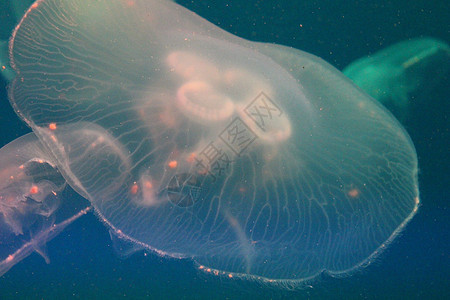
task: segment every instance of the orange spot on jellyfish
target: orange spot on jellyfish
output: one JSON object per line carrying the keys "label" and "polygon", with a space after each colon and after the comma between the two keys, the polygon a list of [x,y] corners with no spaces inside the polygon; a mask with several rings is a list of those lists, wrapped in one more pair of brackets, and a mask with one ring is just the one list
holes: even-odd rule
{"label": "orange spot on jellyfish", "polygon": [[360,191],[358,189],[354,188],[350,190],[349,190],[347,194],[349,196],[353,198],[355,198],[359,197],[360,193]]}
{"label": "orange spot on jellyfish", "polygon": [[37,194],[39,192],[39,188],[35,185],[33,185],[30,189],[29,193],[32,194]]}
{"label": "orange spot on jellyfish", "polygon": [[130,193],[134,195],[137,194],[138,190],[138,186],[135,182],[132,187],[130,189]]}
{"label": "orange spot on jellyfish", "polygon": [[53,131],[57,129],[57,127],[56,123],[50,123],[48,127],[49,127],[49,129]]}
{"label": "orange spot on jellyfish", "polygon": [[168,166],[172,169],[176,168],[178,164],[179,163],[175,160],[171,161],[168,163]]}

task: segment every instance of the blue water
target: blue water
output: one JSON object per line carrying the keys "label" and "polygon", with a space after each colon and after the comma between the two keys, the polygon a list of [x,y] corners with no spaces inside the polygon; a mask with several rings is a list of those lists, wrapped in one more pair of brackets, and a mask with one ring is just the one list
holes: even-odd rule
{"label": "blue water", "polygon": [[[38,298],[49,299],[74,298],[88,299],[140,298],[147,297],[155,299],[241,299],[287,298],[384,299],[450,299],[450,263],[449,208],[450,164],[449,79],[445,78],[430,94],[416,96],[411,114],[405,125],[417,149],[420,170],[419,177],[422,207],[405,230],[375,262],[358,273],[346,278],[325,277],[298,291],[286,291],[266,288],[250,282],[230,281],[199,273],[190,261],[162,258],[150,253],[139,252],[124,260],[116,254],[107,229],[91,214],[80,219],[48,244],[49,266],[37,253],[32,255],[14,267],[0,279],[0,299],[23,299]],[[252,40],[278,43],[301,49],[319,56],[341,69],[353,60],[405,39],[422,36],[431,36],[450,43],[450,8],[447,0],[430,0],[366,1],[340,0],[327,1],[267,0],[197,1],[177,1],[233,34]],[[13,113],[6,98],[5,82],[1,81],[0,94],[0,144],[3,145],[29,130]],[[12,25],[4,11],[0,16],[1,40],[6,38],[5,28]],[[67,199],[79,202],[80,209],[86,201],[71,193]]]}

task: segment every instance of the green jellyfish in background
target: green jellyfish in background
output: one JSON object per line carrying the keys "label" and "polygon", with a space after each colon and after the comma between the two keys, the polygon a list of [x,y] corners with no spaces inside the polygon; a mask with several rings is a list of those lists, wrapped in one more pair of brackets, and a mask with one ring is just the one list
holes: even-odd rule
{"label": "green jellyfish in background", "polygon": [[420,93],[420,99],[436,86],[448,73],[450,66],[450,48],[445,42],[432,38],[427,37],[413,39],[397,43],[370,56],[361,58],[353,62],[344,69],[343,73],[349,77],[357,85],[392,111],[400,121],[406,121],[411,105],[411,98]]}

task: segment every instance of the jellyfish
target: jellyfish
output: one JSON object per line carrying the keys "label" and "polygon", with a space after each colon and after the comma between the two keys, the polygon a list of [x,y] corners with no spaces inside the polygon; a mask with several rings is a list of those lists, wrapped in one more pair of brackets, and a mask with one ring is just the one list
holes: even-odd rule
{"label": "jellyfish", "polygon": [[32,132],[17,139],[0,149],[0,276],[7,272],[13,266],[34,252],[39,253],[49,264],[49,259],[46,253],[45,244],[59,234],[63,229],[90,210],[90,206],[65,219],[59,223],[55,224],[56,211],[60,208],[61,194],[67,183],[53,164],[37,138]]}
{"label": "jellyfish", "polygon": [[370,56],[358,59],[347,66],[343,71],[356,84],[370,95],[393,111],[394,114],[402,121],[406,121],[412,102],[411,97],[419,95],[419,100],[429,94],[428,92],[448,74],[450,67],[450,47],[444,42],[433,38],[423,37],[400,42],[378,52]]}
{"label": "jellyfish", "polygon": [[256,281],[280,287],[297,287],[323,273],[333,276],[345,276],[368,264],[391,243],[417,211],[419,204],[416,151],[408,135],[400,124],[387,110],[358,88],[340,72],[321,59],[305,52],[280,45],[250,42],[223,31],[180,5],[168,0],[98,1],[70,0],[41,0],[32,5],[13,33],[10,46],[11,65],[17,75],[8,88],[10,101],[18,116],[28,124],[70,187],[89,200],[99,218],[119,238],[154,251],[163,256],[192,259],[201,271],[228,278]]}

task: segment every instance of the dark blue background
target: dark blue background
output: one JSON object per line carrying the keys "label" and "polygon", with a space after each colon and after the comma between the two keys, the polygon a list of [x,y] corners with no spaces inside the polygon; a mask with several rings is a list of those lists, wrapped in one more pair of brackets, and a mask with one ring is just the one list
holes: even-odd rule
{"label": "dark blue background", "polygon": [[[449,217],[449,156],[450,150],[448,77],[429,94],[416,96],[410,118],[404,123],[417,149],[420,169],[419,177],[422,207],[406,229],[374,263],[357,273],[345,278],[322,278],[305,289],[292,292],[261,287],[254,283],[230,281],[197,272],[190,261],[161,258],[153,254],[137,253],[124,261],[114,251],[107,229],[91,214],[79,220],[47,245],[51,262],[48,266],[40,256],[33,254],[0,278],[0,298],[103,298],[135,298],[147,296],[151,298],[221,299],[256,298],[404,298],[449,299],[450,258]],[[252,40],[284,44],[318,55],[340,69],[355,59],[407,38],[426,36],[436,37],[450,43],[449,25],[450,13],[448,0],[422,0],[370,1],[336,0],[324,1],[271,0],[257,1],[249,0],[205,1],[177,1],[233,34]],[[29,131],[29,130],[13,113],[7,100],[4,80],[0,90],[0,146]],[[4,9],[0,14],[0,29],[3,39],[7,37],[6,28],[13,25]],[[70,192],[66,201],[76,202],[79,208],[86,202]]]}

